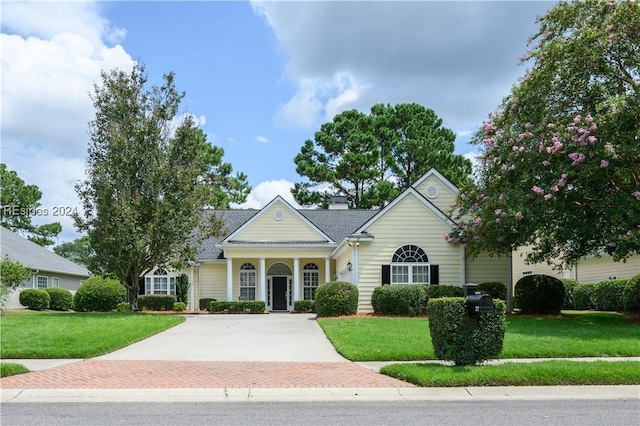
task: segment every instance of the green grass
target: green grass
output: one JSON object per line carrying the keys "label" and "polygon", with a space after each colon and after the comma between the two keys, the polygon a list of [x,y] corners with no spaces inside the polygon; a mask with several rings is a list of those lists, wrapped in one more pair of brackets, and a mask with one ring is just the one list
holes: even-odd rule
{"label": "green grass", "polygon": [[19,374],[23,374],[29,372],[27,368],[20,364],[12,363],[0,363],[0,377],[5,377]]}
{"label": "green grass", "polygon": [[[640,324],[634,323],[626,316],[612,313],[583,311],[568,311],[559,316],[532,317],[515,315],[507,317],[507,329],[501,358],[540,358],[614,356],[640,356]],[[340,354],[353,361],[405,361],[435,359],[429,331],[428,319],[424,317],[354,317],[352,318],[326,318],[317,320],[325,333]]]}
{"label": "green grass", "polygon": [[158,315],[134,313],[95,313],[15,311],[4,312],[0,317],[0,359],[12,359],[89,358],[105,354],[126,346],[174,326],[184,321],[184,317],[173,315]]}
{"label": "green grass", "polygon": [[394,364],[381,368],[381,373],[424,387],[496,386],[543,386],[566,385],[633,385],[640,384],[640,362],[630,361],[597,361],[589,362],[567,361],[545,361],[530,363],[507,363],[500,365],[460,366],[447,366],[436,364]]}

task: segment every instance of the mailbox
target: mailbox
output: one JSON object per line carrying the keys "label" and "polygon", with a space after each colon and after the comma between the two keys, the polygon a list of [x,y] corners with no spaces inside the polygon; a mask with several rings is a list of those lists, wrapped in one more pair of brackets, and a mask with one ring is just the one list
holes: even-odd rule
{"label": "mailbox", "polygon": [[465,303],[470,314],[491,312],[494,310],[493,305],[493,300],[491,296],[487,294],[483,293],[477,291],[477,284],[469,283],[463,286],[466,295],[466,299]]}

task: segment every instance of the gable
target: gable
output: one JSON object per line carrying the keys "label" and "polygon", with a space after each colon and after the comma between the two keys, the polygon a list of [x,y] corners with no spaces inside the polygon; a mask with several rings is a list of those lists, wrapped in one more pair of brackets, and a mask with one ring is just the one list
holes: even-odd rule
{"label": "gable", "polygon": [[424,196],[437,207],[444,212],[448,212],[454,203],[459,191],[457,187],[435,169],[432,169],[412,185],[420,194]]}

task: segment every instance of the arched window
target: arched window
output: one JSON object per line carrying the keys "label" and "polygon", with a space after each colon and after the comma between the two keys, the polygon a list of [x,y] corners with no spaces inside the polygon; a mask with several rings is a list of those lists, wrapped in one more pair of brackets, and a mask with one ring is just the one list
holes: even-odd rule
{"label": "arched window", "polygon": [[303,268],[303,284],[304,300],[314,300],[316,290],[319,284],[319,269],[316,263],[307,263]]}
{"label": "arched window", "polygon": [[406,245],[396,250],[393,256],[391,266],[391,284],[430,284],[429,272],[430,268],[428,257],[423,249],[415,245]]}
{"label": "arched window", "polygon": [[168,273],[166,269],[160,268],[155,270],[151,276],[145,276],[145,294],[163,294],[176,295],[176,290],[175,286],[176,282],[176,276]]}
{"label": "arched window", "polygon": [[240,299],[245,300],[255,300],[256,286],[256,269],[254,265],[250,263],[245,263],[241,265],[240,270],[239,276],[240,280]]}

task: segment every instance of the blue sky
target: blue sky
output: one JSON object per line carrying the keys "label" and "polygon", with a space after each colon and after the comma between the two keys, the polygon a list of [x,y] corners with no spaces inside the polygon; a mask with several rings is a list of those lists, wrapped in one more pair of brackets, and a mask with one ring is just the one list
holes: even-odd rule
{"label": "blue sky", "polygon": [[[457,135],[456,152],[471,156],[476,149],[468,144],[469,138],[527,68],[518,62],[527,49],[527,38],[538,29],[534,19],[552,5],[548,2],[242,2],[197,1],[191,2],[137,2],[2,2],[2,162],[43,192],[42,207],[79,205],[73,186],[83,175],[87,144],[87,124],[94,112],[88,95],[103,69],[131,67],[135,62],[144,63],[151,83],[160,83],[163,73],[174,71],[178,88],[186,92],[181,112],[197,116],[211,143],[225,148],[225,160],[248,175],[253,191],[244,207],[260,208],[278,194],[291,201],[290,187],[304,179],[296,174],[293,159],[307,139],[338,112],[353,108],[366,112],[376,103],[416,102],[434,110]],[[61,242],[77,237],[69,217],[35,217],[34,222],[62,221]]]}

